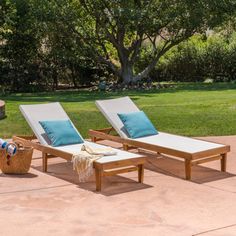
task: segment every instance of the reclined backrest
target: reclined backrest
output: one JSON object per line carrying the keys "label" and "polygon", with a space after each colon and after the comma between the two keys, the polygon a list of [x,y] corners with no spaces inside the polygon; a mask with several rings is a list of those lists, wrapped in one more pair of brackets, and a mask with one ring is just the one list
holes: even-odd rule
{"label": "reclined backrest", "polygon": [[[45,132],[39,123],[39,121],[54,120],[70,120],[70,119],[60,104],[60,103],[56,102],[56,103],[41,104],[27,105],[20,105],[20,110],[31,128],[41,144],[46,145],[50,145],[50,142],[45,133]],[[74,127],[76,131],[79,133],[75,127]],[[73,123],[71,124],[74,126]]]}
{"label": "reclined backrest", "polygon": [[118,116],[117,113],[123,113],[136,112],[140,110],[138,108],[129,97],[122,97],[122,98],[103,100],[98,100],[97,99],[96,104],[98,108],[117,132],[120,136],[124,138],[128,138],[127,132],[125,131],[124,126],[122,122]]}

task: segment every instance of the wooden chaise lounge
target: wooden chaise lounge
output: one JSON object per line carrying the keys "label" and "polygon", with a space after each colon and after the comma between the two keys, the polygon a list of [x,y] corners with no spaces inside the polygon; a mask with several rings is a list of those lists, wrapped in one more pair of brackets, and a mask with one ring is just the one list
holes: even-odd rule
{"label": "wooden chaise lounge", "polygon": [[[94,143],[98,140],[111,140],[123,144],[124,151],[132,147],[153,151],[159,154],[165,154],[171,157],[172,156],[184,159],[185,165],[185,173],[187,181],[191,179],[191,169],[193,165],[195,165],[217,160],[221,160],[221,171],[226,171],[227,154],[230,150],[230,146],[228,145],[205,141],[197,139],[160,132],[156,135],[133,139],[130,138],[124,128],[124,126],[117,114],[122,113],[136,112],[140,110],[137,107],[129,97],[123,97],[121,98],[96,101],[96,105],[112,126],[112,128],[108,128],[97,130],[89,130],[89,135]],[[118,135],[112,135],[110,132],[114,129]]]}
{"label": "wooden chaise lounge", "polygon": [[[35,149],[42,152],[43,166],[43,171],[47,173],[47,163],[49,158],[60,157],[66,160],[71,161],[74,154],[79,152],[83,144],[76,144],[56,147],[52,147],[49,140],[46,135],[43,129],[39,123],[39,121],[52,120],[69,120],[69,118],[59,103],[51,103],[47,104],[25,105],[20,105],[20,110],[34,133],[34,136],[15,136],[14,139],[30,145]],[[140,183],[143,182],[143,178],[144,170],[143,166],[145,161],[145,158],[137,154],[136,154],[116,149],[117,154],[112,156],[105,156],[95,161],[94,164],[96,180],[96,190],[99,191],[101,190],[101,186],[102,176],[107,176],[133,171],[138,171],[138,180]],[[103,145],[95,144],[95,143],[84,140],[84,144],[86,144],[92,147],[99,148],[105,147]],[[77,132],[79,131],[74,127]]]}

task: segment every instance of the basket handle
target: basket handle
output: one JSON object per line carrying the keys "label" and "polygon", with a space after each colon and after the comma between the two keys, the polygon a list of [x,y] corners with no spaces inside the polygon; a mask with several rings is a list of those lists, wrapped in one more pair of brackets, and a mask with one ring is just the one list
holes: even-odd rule
{"label": "basket handle", "polygon": [[17,141],[14,142],[14,144],[15,144],[17,148],[22,148],[20,147],[24,148],[24,146],[25,146],[23,142],[17,140]]}

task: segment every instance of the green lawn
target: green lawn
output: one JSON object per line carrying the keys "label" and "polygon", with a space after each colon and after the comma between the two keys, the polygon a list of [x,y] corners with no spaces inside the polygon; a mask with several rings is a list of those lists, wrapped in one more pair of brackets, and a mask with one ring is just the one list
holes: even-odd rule
{"label": "green lawn", "polygon": [[83,136],[87,137],[87,132],[89,128],[101,128],[109,126],[105,119],[99,112],[94,103],[95,99],[106,99],[129,95],[140,109],[144,110],[157,128],[159,130],[177,134],[192,136],[225,135],[231,135],[236,134],[236,84],[177,84],[174,88],[162,89],[158,91],[148,92],[139,92],[135,91],[114,93],[90,92],[86,91],[70,92],[43,93],[37,94],[16,94],[0,98],[6,101],[6,110],[7,118],[0,120],[0,137],[8,138],[15,134],[31,134],[31,131],[18,109],[20,104],[30,104],[45,103],[59,101]]}

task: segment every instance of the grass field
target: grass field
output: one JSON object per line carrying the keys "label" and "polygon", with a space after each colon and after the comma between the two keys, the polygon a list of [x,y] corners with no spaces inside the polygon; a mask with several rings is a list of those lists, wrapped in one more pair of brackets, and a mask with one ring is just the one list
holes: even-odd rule
{"label": "grass field", "polygon": [[15,134],[31,134],[31,131],[18,109],[20,104],[30,104],[45,103],[59,101],[83,136],[87,138],[87,132],[89,128],[101,128],[109,126],[105,119],[97,109],[94,103],[95,99],[106,99],[129,95],[140,109],[144,110],[157,128],[159,130],[177,134],[192,136],[229,135],[236,134],[236,84],[204,84],[199,83],[195,84],[177,84],[174,88],[162,89],[158,91],[141,92],[135,91],[111,93],[80,91],[76,92],[61,92],[33,94],[17,94],[1,97],[6,103],[6,110],[7,118],[0,120],[0,137],[8,138]]}

